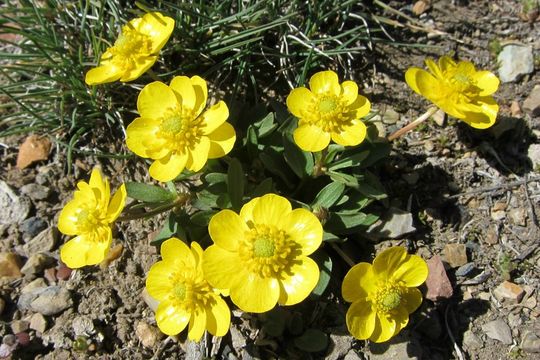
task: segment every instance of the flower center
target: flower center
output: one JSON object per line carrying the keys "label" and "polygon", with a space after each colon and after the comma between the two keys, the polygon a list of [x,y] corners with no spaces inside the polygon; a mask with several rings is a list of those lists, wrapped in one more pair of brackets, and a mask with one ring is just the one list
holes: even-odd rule
{"label": "flower center", "polygon": [[172,284],[172,288],[168,298],[178,306],[183,308],[190,312],[197,311],[200,309],[205,308],[213,299],[213,290],[210,286],[196,270],[183,263],[178,267],[182,269],[170,275],[169,280]]}
{"label": "flower center", "polygon": [[135,56],[133,55],[149,54],[150,50],[150,38],[146,35],[142,34],[128,26],[124,26],[121,33],[116,40],[113,48],[116,53],[123,56],[128,57]]}
{"label": "flower center", "polygon": [[383,313],[387,313],[391,312],[400,306],[402,302],[402,294],[403,290],[398,284],[388,283],[379,288],[375,296],[375,306],[378,312]]}
{"label": "flower center", "polygon": [[296,258],[300,253],[300,248],[289,236],[284,230],[278,229],[274,226],[259,224],[252,225],[251,228],[246,234],[243,241],[240,243],[239,254],[249,271],[253,272],[264,278],[272,277],[275,278],[282,278],[284,272],[289,272]]}
{"label": "flower center", "polygon": [[77,225],[81,232],[90,232],[96,229],[96,228],[108,224],[104,220],[100,218],[100,212],[96,209],[91,210],[87,208],[82,208],[76,215],[77,217],[75,221]]}
{"label": "flower center", "polygon": [[315,125],[326,132],[341,132],[342,128],[349,125],[353,119],[347,115],[347,109],[345,104],[336,96],[328,94],[323,94],[321,95],[316,95],[309,107],[310,110],[303,114],[301,122],[302,121]]}
{"label": "flower center", "polygon": [[178,108],[169,110],[162,118],[159,128],[158,135],[167,140],[169,149],[184,152],[186,148],[193,148],[200,140],[203,134],[200,120],[196,119],[193,111],[188,109],[176,109]]}

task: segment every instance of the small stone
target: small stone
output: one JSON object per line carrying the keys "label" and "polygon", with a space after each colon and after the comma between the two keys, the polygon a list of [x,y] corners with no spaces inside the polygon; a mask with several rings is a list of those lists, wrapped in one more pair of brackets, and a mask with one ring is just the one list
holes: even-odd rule
{"label": "small stone", "polygon": [[510,109],[511,114],[513,117],[517,117],[517,116],[521,115],[521,110],[520,106],[518,102],[514,100],[514,101],[511,102]]}
{"label": "small stone", "polygon": [[415,360],[422,359],[422,355],[423,351],[422,348],[418,342],[414,337],[407,336],[407,334],[402,332],[388,341],[383,343],[376,343],[372,342],[369,344],[370,356],[370,360]]}
{"label": "small stone", "polygon": [[445,261],[453,268],[461,266],[467,264],[467,259],[466,248],[464,244],[447,244],[443,250],[444,256]]}
{"label": "small stone", "polygon": [[477,294],[476,297],[477,298],[484,301],[490,301],[491,297],[491,294],[488,292],[481,292]]}
{"label": "small stone", "polygon": [[1,344],[0,345],[0,359],[10,359],[11,354],[12,356],[13,351],[16,347],[16,345],[11,346],[3,343]]}
{"label": "small stone", "polygon": [[330,352],[326,355],[325,359],[330,360],[336,360],[341,359],[351,350],[353,342],[353,338],[351,336],[347,335],[334,334],[330,334],[330,341],[331,343],[330,348]]}
{"label": "small stone", "polygon": [[523,104],[523,109],[530,112],[532,116],[540,116],[540,86],[536,86],[525,100]]}
{"label": "small stone", "polygon": [[495,297],[500,301],[505,300],[503,301],[507,302],[511,304],[516,304],[520,302],[526,292],[518,285],[508,281],[504,281],[504,282],[500,284],[496,289],[495,287],[494,293]]}
{"label": "small stone", "polygon": [[512,222],[514,224],[520,226],[526,226],[527,222],[526,223],[527,217],[527,213],[524,208],[512,208],[508,213],[509,218]]}
{"label": "small stone", "polygon": [[47,328],[47,321],[45,317],[43,315],[39,313],[34,313],[30,318],[30,326],[29,324],[30,329],[34,330],[39,333],[44,333]]}
{"label": "small stone", "polygon": [[38,278],[29,283],[21,289],[21,295],[24,294],[29,293],[39,288],[43,288],[47,287],[47,284],[43,278]]}
{"label": "small stone", "polygon": [[444,126],[446,118],[446,114],[443,110],[439,109],[438,111],[434,113],[431,117],[431,119],[433,119],[438,126]]}
{"label": "small stone", "polygon": [[506,216],[506,212],[503,210],[499,210],[493,211],[492,209],[491,214],[491,218],[495,221],[499,221],[503,220]]}
{"label": "small stone", "polygon": [[16,333],[17,341],[18,344],[23,347],[28,346],[30,342],[30,337],[28,333],[26,332],[18,332],[20,333]]}
{"label": "small stone", "polygon": [[159,342],[163,335],[157,327],[150,325],[144,321],[140,321],[137,325],[136,330],[136,334],[138,338],[141,342],[143,346],[148,348],[152,348]]}
{"label": "small stone", "polygon": [[429,269],[428,276],[426,283],[427,291],[426,298],[433,301],[436,301],[452,297],[453,293],[453,289],[449,279],[447,275],[443,264],[440,255],[436,255],[427,261],[428,269]]}
{"label": "small stone", "polygon": [[19,223],[27,218],[31,209],[31,201],[25,196],[17,196],[13,190],[3,181],[0,180],[0,224],[4,224],[9,225]]}
{"label": "small stone", "polygon": [[22,222],[19,229],[23,232],[26,237],[31,238],[35,236],[48,227],[48,223],[41,218],[34,216],[27,219]]}
{"label": "small stone", "polygon": [[17,339],[15,335],[11,334],[7,334],[9,335],[5,335],[2,339],[2,342],[3,344],[11,346],[16,344],[17,343]]}
{"label": "small stone", "polygon": [[55,267],[51,267],[44,270],[44,277],[49,283],[50,284],[56,283],[57,278],[56,275],[56,269]]}
{"label": "small stone", "polygon": [[0,279],[5,279],[10,280],[22,277],[22,274],[20,270],[20,260],[18,255],[14,253],[0,253]]}
{"label": "small stone", "polygon": [[246,338],[236,326],[231,326],[230,329],[231,343],[233,348],[236,349],[240,349],[245,347],[247,342],[246,343]]}
{"label": "small stone", "polygon": [[496,320],[492,321],[483,325],[482,329],[487,336],[492,339],[497,340],[501,342],[506,345],[511,345],[513,341],[512,340],[512,336],[510,328],[505,321],[501,319]]}
{"label": "small stone", "polygon": [[50,228],[43,231],[34,237],[22,247],[22,252],[28,257],[36,253],[41,253],[48,252],[54,249],[57,241],[58,236],[58,232],[55,228]]}
{"label": "small stone", "polygon": [[70,292],[66,289],[59,286],[51,286],[43,288],[37,288],[21,295],[19,298],[17,305],[22,310],[31,310],[47,316],[57,314],[72,306],[73,302]]}
{"label": "small stone", "polygon": [[60,280],[67,280],[71,276],[72,270],[64,264],[63,263],[59,265],[59,266],[56,273],[56,277]]}
{"label": "small stone", "polygon": [[24,320],[15,320],[11,323],[11,327],[12,333],[17,334],[25,331],[29,329],[29,322]]}
{"label": "small stone", "polygon": [[434,150],[435,149],[435,145],[433,141],[429,140],[426,140],[424,144],[424,149],[428,152],[430,152]]}
{"label": "small stone", "polygon": [[141,295],[144,301],[149,307],[151,310],[155,312],[159,303],[159,302],[149,295],[148,291],[147,291],[146,287],[145,287],[142,292]]}
{"label": "small stone", "polygon": [[525,331],[522,337],[521,346],[520,346],[523,351],[530,353],[540,353],[540,339],[535,332],[531,331],[532,330],[529,330]]}
{"label": "small stone", "polygon": [[456,271],[455,275],[459,277],[465,277],[475,270],[475,264],[471,262],[468,263],[459,267]]}
{"label": "small stone", "polygon": [[484,346],[483,342],[480,337],[470,330],[467,330],[463,335],[463,344],[470,352],[470,350],[474,350],[482,348]]}
{"label": "small stone", "polygon": [[398,239],[417,230],[413,225],[413,218],[411,213],[401,210],[397,208],[391,207],[380,223],[376,223],[367,230],[367,234],[377,239]]}
{"label": "small stone", "polygon": [[499,236],[497,230],[493,228],[489,228],[486,233],[484,240],[487,244],[493,245],[497,244],[499,240]]}
{"label": "small stone", "polygon": [[527,155],[531,161],[533,170],[540,169],[540,144],[531,144],[529,147]]}
{"label": "small stone", "polygon": [[43,271],[44,268],[54,263],[55,259],[45,254],[40,253],[30,256],[30,257],[21,269],[21,272],[26,276],[30,276],[35,275]]}
{"label": "small stone", "polygon": [[353,349],[351,349],[346,355],[343,359],[344,360],[363,360],[363,358],[359,356],[355,350]]}
{"label": "small stone", "polygon": [[399,121],[400,115],[400,114],[396,112],[393,108],[389,107],[388,107],[385,112],[382,116],[382,122],[389,125],[394,124],[398,121]]}
{"label": "small stone", "polygon": [[21,192],[29,197],[33,200],[44,200],[48,198],[52,192],[51,189],[45,186],[39,184],[33,183],[29,184],[27,184],[22,186],[20,190]]}
{"label": "small stone", "polygon": [[499,70],[499,77],[502,83],[517,81],[524,75],[532,73],[534,69],[534,61],[532,47],[530,46],[524,46],[512,44],[505,46],[498,56]]}

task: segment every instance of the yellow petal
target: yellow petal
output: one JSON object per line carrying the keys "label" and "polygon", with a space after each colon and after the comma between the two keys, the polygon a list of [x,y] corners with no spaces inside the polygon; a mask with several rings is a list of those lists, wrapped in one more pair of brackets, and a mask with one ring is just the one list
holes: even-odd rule
{"label": "yellow petal", "polygon": [[166,141],[158,136],[160,122],[156,120],[148,118],[141,118],[139,117],[129,124],[126,130],[126,143],[129,149],[140,157],[159,159],[167,155],[170,150],[166,146]]}
{"label": "yellow petal", "polygon": [[230,315],[230,310],[225,301],[220,297],[216,296],[210,304],[210,308],[206,310],[206,325],[208,330],[212,335],[217,336],[223,336],[229,331],[231,314]]}
{"label": "yellow petal", "polygon": [[332,95],[339,96],[341,91],[341,85],[340,87],[338,76],[335,72],[329,70],[327,71],[322,71],[315,74],[311,77],[309,82],[311,91],[316,94],[327,94]]}
{"label": "yellow petal", "polygon": [[207,136],[202,136],[197,143],[194,148],[189,150],[188,154],[188,158],[185,166],[190,170],[194,172],[198,172],[203,168],[207,161],[210,148],[210,141]]}
{"label": "yellow petal", "polygon": [[189,247],[181,240],[177,238],[173,237],[165,241],[161,244],[160,252],[163,259],[170,261],[180,260],[186,263],[188,265],[186,266],[195,267],[195,261]]}
{"label": "yellow petal", "polygon": [[213,216],[210,220],[208,227],[209,234],[216,245],[230,251],[236,251],[238,247],[239,241],[242,241],[245,235],[249,230],[246,224],[238,214],[230,210],[222,210]]}
{"label": "yellow petal", "polygon": [[227,106],[225,102],[221,101],[211,107],[200,116],[203,126],[203,134],[207,135],[210,134],[217,129],[228,119],[229,115],[229,111]]}
{"label": "yellow petal", "polygon": [[283,276],[285,277],[279,280],[281,289],[279,299],[279,305],[294,305],[299,303],[307,297],[315,287],[319,279],[320,273],[318,266],[311,258],[306,257],[296,258],[293,266],[291,267],[290,272],[286,272]]}
{"label": "yellow petal", "polygon": [[101,65],[88,71],[85,76],[85,80],[86,84],[91,85],[95,85],[107,83],[116,81],[120,79],[124,73],[123,69],[115,65],[111,62]]}
{"label": "yellow petal", "polygon": [[[407,255],[403,261],[399,264],[400,265],[396,264],[397,268],[394,268],[391,274],[392,278],[398,281],[402,281],[406,287],[416,287],[422,284],[427,279],[428,273],[428,268],[426,262],[420,257],[416,255]],[[395,259],[397,262],[397,254]],[[390,265],[390,268],[393,266],[395,265]],[[391,272],[391,269],[387,271]]]}
{"label": "yellow petal", "polygon": [[359,96],[358,91],[358,87],[356,83],[352,81],[344,81],[341,85],[341,97],[345,102],[347,106],[352,104],[356,101],[358,96]]}
{"label": "yellow petal", "polygon": [[478,99],[479,109],[483,112],[465,112],[464,117],[460,118],[473,128],[481,129],[485,129],[490,127],[494,124],[496,120],[499,107],[495,101],[492,97],[484,97]]}
{"label": "yellow petal", "polygon": [[256,204],[260,199],[260,197],[256,197],[251,200],[247,203],[243,205],[240,212],[240,216],[243,222],[247,224],[251,222],[252,223],[254,222],[253,217],[253,209]]}
{"label": "yellow petal", "polygon": [[132,58],[133,63],[133,67],[125,71],[120,79],[121,82],[129,82],[134,80],[138,78],[143,74],[150,68],[153,66],[157,59],[157,56],[149,55],[151,56],[140,56]]}
{"label": "yellow petal", "polygon": [[377,313],[375,322],[375,326],[372,334],[369,339],[377,343],[384,342],[388,340],[394,336],[396,332],[396,321],[391,317],[386,317],[386,315]]}
{"label": "yellow petal", "polygon": [[149,173],[151,177],[159,181],[164,182],[170,181],[177,177],[181,173],[185,167],[188,158],[186,154],[171,154],[161,159],[155,160],[152,164],[149,169]]}
{"label": "yellow petal", "polygon": [[342,297],[348,302],[354,302],[362,300],[369,296],[369,294],[373,294],[377,292],[377,279],[372,269],[372,265],[368,263],[358,263],[351,268],[346,275],[342,283]]}
{"label": "yellow petal", "polygon": [[235,131],[232,125],[226,122],[213,131],[208,137],[210,141],[210,147],[209,151],[208,158],[213,159],[222,157],[230,152],[232,149],[236,140],[236,136]]}
{"label": "yellow petal", "polygon": [[439,67],[443,73],[447,72],[449,70],[455,69],[457,66],[456,62],[451,58],[448,56],[443,56],[439,59],[438,64],[439,62]]}
{"label": "yellow petal", "polygon": [[403,263],[407,259],[408,255],[406,249],[401,246],[394,246],[386,249],[382,252],[376,256],[373,262],[373,272],[377,277],[381,277],[385,279],[390,279]]}
{"label": "yellow petal", "polygon": [[331,136],[333,141],[339,145],[348,146],[355,146],[363,142],[365,138],[367,133],[367,129],[364,123],[360,119],[352,122],[351,126],[343,127],[340,133],[336,133],[332,132]]}
{"label": "yellow petal", "polygon": [[331,138],[330,134],[324,131],[320,128],[314,125],[307,124],[303,124],[293,131],[293,137],[295,142],[302,150],[314,152],[323,150],[328,146]]}
{"label": "yellow petal", "polygon": [[200,245],[196,242],[191,242],[191,253],[195,262],[196,266],[202,270],[202,261],[203,251]]}
{"label": "yellow petal", "polygon": [[423,300],[422,293],[416,288],[406,288],[404,293],[402,293],[401,303],[402,303],[404,307],[408,314],[413,313],[421,304]]}
{"label": "yellow petal", "polygon": [[402,329],[406,327],[409,321],[409,315],[405,308],[404,307],[400,307],[396,309],[396,313],[393,316],[396,323],[396,327],[394,331],[394,335],[393,336],[397,335]]}
{"label": "yellow petal", "polygon": [[497,91],[498,87],[499,87],[500,81],[498,77],[492,73],[488,71],[479,71],[475,73],[473,78],[476,82],[476,86],[480,88],[481,90],[479,94],[481,96],[488,96],[492,94]]}
{"label": "yellow petal", "polygon": [[124,184],[122,184],[115,193],[111,200],[107,210],[107,218],[110,223],[116,220],[122,211],[124,207],[127,194],[126,188]]}
{"label": "yellow petal", "polygon": [[363,96],[358,95],[355,101],[347,107],[346,112],[346,116],[351,119],[356,120],[360,119],[368,114],[371,108],[371,104],[369,100]]}
{"label": "yellow petal", "polygon": [[80,235],[70,240],[61,248],[60,252],[61,260],[70,268],[78,268],[89,265],[95,265],[103,261],[109,249],[112,239],[110,228],[104,227],[98,231],[101,237],[100,241],[96,241],[97,239],[91,235]]}
{"label": "yellow petal", "polygon": [[82,209],[82,205],[80,201],[72,200],[66,204],[60,213],[58,221],[58,228],[61,233],[68,235],[75,235],[79,233],[79,229],[77,225],[78,221],[78,215]]}
{"label": "yellow petal", "polygon": [[159,261],[153,264],[148,273],[146,281],[146,288],[150,296],[159,301],[163,301],[167,300],[173,291],[173,284],[170,279],[176,270],[172,261]]}
{"label": "yellow petal", "polygon": [[413,91],[421,95],[421,93],[417,83],[417,74],[420,72],[425,72],[425,70],[416,67],[412,67],[406,70],[405,77],[406,82]]}
{"label": "yellow petal", "polygon": [[430,60],[429,58],[425,60],[425,63],[428,68],[433,76],[436,76],[434,77],[440,79],[444,78],[444,75],[439,67],[437,63],[435,63],[431,58]]}
{"label": "yellow petal", "polygon": [[164,83],[156,81],[145,86],[140,93],[137,100],[137,109],[142,118],[157,119],[161,118],[170,109],[176,107],[178,103],[175,95],[172,89]]}
{"label": "yellow petal", "polygon": [[233,303],[245,312],[261,313],[271,310],[277,303],[280,293],[280,288],[278,280],[271,278],[263,278],[253,273],[247,273],[242,279],[241,281],[236,282],[230,290],[230,296]]}
{"label": "yellow petal", "polygon": [[284,224],[292,209],[290,202],[285,198],[281,196],[273,194],[267,194],[259,198],[253,209],[253,220],[255,224],[261,224],[272,225],[280,228],[284,228]]}
{"label": "yellow petal", "polygon": [[305,113],[309,111],[309,104],[315,101],[313,93],[308,89],[304,87],[300,87],[292,90],[288,96],[286,100],[287,108],[295,117],[302,118]]}
{"label": "yellow petal", "polygon": [[155,316],[157,324],[160,330],[167,335],[176,335],[182,331],[187,326],[191,316],[187,311],[180,307],[175,305],[172,301],[166,300],[160,303],[157,308]]}
{"label": "yellow petal", "polygon": [[151,38],[151,53],[156,53],[165,45],[173,31],[175,22],[172,18],[164,16],[158,12],[152,12],[146,14],[136,28],[141,33],[147,35]]}
{"label": "yellow petal", "polygon": [[376,317],[376,313],[372,309],[370,303],[361,300],[353,303],[348,310],[346,314],[346,323],[349,331],[356,339],[365,340],[371,337],[375,329]]}
{"label": "yellow petal", "polygon": [[420,71],[416,73],[416,83],[418,87],[420,94],[432,102],[436,102],[442,99],[446,101],[445,94],[442,88],[441,83],[434,77],[430,74],[424,71]]}
{"label": "yellow petal", "polygon": [[206,320],[207,316],[205,311],[195,311],[192,315],[189,323],[188,334],[188,338],[193,341],[198,342],[201,338],[206,328]]}
{"label": "yellow petal", "polygon": [[91,188],[95,188],[100,190],[102,192],[104,189],[104,182],[101,173],[98,168],[93,168],[88,184],[89,184]]}
{"label": "yellow petal", "polygon": [[220,289],[230,289],[236,281],[241,281],[245,274],[244,265],[237,253],[228,251],[216,245],[212,245],[203,252],[203,269],[206,280],[215,288]]}
{"label": "yellow petal", "polygon": [[175,76],[170,84],[170,88],[174,91],[177,98],[178,103],[181,104],[182,108],[187,111],[193,111],[195,107],[196,101],[196,94],[191,82],[190,78],[183,76]]}
{"label": "yellow petal", "polygon": [[200,115],[203,110],[206,106],[208,90],[207,92],[207,85],[205,80],[198,76],[194,76],[190,79],[196,95],[196,102],[194,108],[195,114],[196,116]]}
{"label": "yellow petal", "polygon": [[283,228],[292,239],[294,241],[301,246],[301,254],[305,256],[312,254],[316,250],[318,249],[322,242],[323,230],[321,223],[314,214],[307,210],[303,209],[295,209],[288,215]]}

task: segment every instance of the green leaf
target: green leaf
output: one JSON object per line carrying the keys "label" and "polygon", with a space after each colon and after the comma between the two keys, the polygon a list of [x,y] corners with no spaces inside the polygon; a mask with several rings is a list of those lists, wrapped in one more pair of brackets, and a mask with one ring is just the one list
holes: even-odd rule
{"label": "green leaf", "polygon": [[[156,246],[160,246],[162,242],[172,237],[179,236],[185,238],[185,234],[181,231],[179,231],[179,225],[176,216],[173,212],[170,212],[164,223],[162,228],[156,237],[151,241],[151,245]],[[182,232],[182,234],[178,233]]]}
{"label": "green leaf", "polygon": [[365,160],[370,154],[369,150],[366,150],[343,158],[330,164],[329,169],[334,171],[336,170],[353,167],[361,166],[363,160]]}
{"label": "green leaf", "polygon": [[359,186],[358,177],[360,176],[355,176],[339,172],[333,171],[329,171],[328,174],[332,180],[343,184],[349,187],[357,188]]}
{"label": "green leaf", "polygon": [[223,182],[224,184],[227,180],[227,174],[221,173],[209,173],[204,176],[205,181],[209,184],[214,184]]}
{"label": "green leaf", "polygon": [[242,203],[244,192],[245,177],[243,171],[242,166],[238,159],[232,158],[229,164],[227,178],[228,192],[229,196],[232,206],[235,210],[240,210]]}
{"label": "green leaf", "polygon": [[285,329],[287,317],[287,313],[284,309],[279,307],[275,307],[275,308],[266,313],[261,314],[260,316],[263,323],[263,328],[267,334],[274,337],[278,337],[282,335]]}
{"label": "green leaf", "polygon": [[278,125],[278,124],[274,122],[274,113],[268,113],[268,115],[266,116],[261,120],[254,124],[257,128],[257,134],[259,139],[264,137],[271,133]]}
{"label": "green leaf", "polygon": [[308,352],[318,352],[322,351],[326,349],[328,345],[328,335],[320,330],[311,328],[306,330],[302,335],[294,340],[295,346],[301,350]]}
{"label": "green leaf", "polygon": [[203,210],[205,211],[201,211],[197,212],[190,217],[191,222],[197,225],[205,227],[208,226],[209,222],[213,215],[214,215],[218,212],[215,210]]}
{"label": "green leaf", "polygon": [[133,182],[127,182],[126,187],[127,193],[129,197],[140,201],[152,203],[172,201],[175,197],[175,195],[168,191],[158,186]]}
{"label": "green leaf", "polygon": [[314,162],[312,153],[303,151],[296,145],[290,135],[283,135],[284,152],[284,156],[285,160],[290,167],[293,171],[299,178],[303,178],[307,176],[311,175],[314,166]]}
{"label": "green leaf", "polygon": [[252,198],[261,196],[272,192],[273,190],[273,182],[271,178],[266,178],[255,187],[251,193]]}
{"label": "green leaf", "polygon": [[366,214],[362,212],[350,213],[332,213],[325,225],[326,230],[338,234],[346,234],[351,233],[355,231],[359,228],[368,226],[374,223],[378,218],[378,216],[371,214]]}
{"label": "green leaf", "polygon": [[345,239],[343,239],[332,233],[331,233],[324,231],[323,233],[323,237],[322,241],[325,242],[332,242],[341,243],[345,241]]}
{"label": "green leaf", "polygon": [[345,185],[340,182],[332,182],[324,187],[316,196],[314,201],[311,207],[320,206],[328,209],[337,202],[343,193],[345,189]]}
{"label": "green leaf", "polygon": [[369,167],[378,161],[386,157],[390,154],[391,148],[391,144],[385,141],[386,142],[374,142],[369,144],[369,154],[367,158],[362,161],[361,166],[363,168]]}
{"label": "green leaf", "polygon": [[327,253],[322,250],[318,250],[312,257],[317,263],[319,267],[320,271],[320,275],[319,280],[312,292],[315,296],[322,296],[328,285],[331,278],[332,268],[332,259]]}
{"label": "green leaf", "polygon": [[357,189],[360,193],[366,196],[371,199],[380,200],[384,199],[388,197],[383,186],[379,180],[375,175],[368,171],[366,171],[363,179]]}
{"label": "green leaf", "polygon": [[282,158],[280,158],[278,154],[273,152],[267,151],[269,152],[264,152],[259,154],[259,158],[264,165],[267,170],[281,178],[290,189],[294,186],[293,182],[290,178],[290,175],[284,170],[287,166],[284,162]]}

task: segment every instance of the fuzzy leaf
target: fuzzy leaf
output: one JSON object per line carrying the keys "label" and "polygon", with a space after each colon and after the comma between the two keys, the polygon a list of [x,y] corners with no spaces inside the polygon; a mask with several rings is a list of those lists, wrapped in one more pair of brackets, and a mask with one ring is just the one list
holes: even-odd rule
{"label": "fuzzy leaf", "polygon": [[295,346],[301,350],[308,352],[318,352],[322,351],[326,349],[328,345],[328,338],[327,334],[317,329],[307,329],[302,335],[294,340]]}
{"label": "fuzzy leaf", "polygon": [[228,192],[230,200],[232,205],[235,210],[240,210],[242,203],[244,192],[245,177],[242,166],[238,159],[232,158],[229,165],[227,176],[227,180]]}
{"label": "fuzzy leaf", "polygon": [[318,206],[323,207],[328,209],[337,202],[343,193],[345,189],[345,185],[340,182],[332,182],[324,187],[316,196],[314,201],[312,207]]}
{"label": "fuzzy leaf", "polygon": [[133,182],[127,182],[126,187],[127,193],[130,198],[141,201],[151,203],[165,202],[173,200],[175,197],[175,195],[168,191],[158,186]]}

